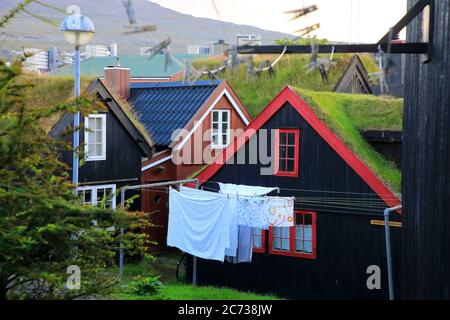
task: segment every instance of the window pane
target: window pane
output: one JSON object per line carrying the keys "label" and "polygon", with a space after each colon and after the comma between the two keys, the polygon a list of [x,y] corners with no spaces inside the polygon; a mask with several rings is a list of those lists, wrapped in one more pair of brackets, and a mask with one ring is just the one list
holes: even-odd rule
{"label": "window pane", "polygon": [[94,151],[95,149],[93,156],[102,156],[102,144],[95,144],[95,146]]}
{"label": "window pane", "polygon": [[102,131],[96,131],[95,134],[95,140],[96,138],[95,142],[98,143],[102,143]]}
{"label": "window pane", "polygon": [[95,123],[96,125],[95,118],[88,118],[88,128],[92,130],[95,130],[96,128]]}
{"label": "window pane", "polygon": [[223,132],[227,132],[228,130],[228,123],[222,123],[222,130]]}
{"label": "window pane", "polygon": [[286,158],[287,148],[284,146],[280,146],[279,149],[279,158]]}
{"label": "window pane", "polygon": [[312,215],[310,214],[306,214],[304,215],[305,225],[312,225]]}
{"label": "window pane", "polygon": [[293,159],[295,156],[295,147],[288,147],[287,149],[288,153],[287,151],[287,157]]}
{"label": "window pane", "polygon": [[312,242],[310,241],[304,241],[303,244],[304,248],[303,251],[307,253],[311,253],[313,252],[312,247]]}
{"label": "window pane", "polygon": [[218,121],[218,112],[214,111],[213,111],[212,115],[213,119],[213,121]]}
{"label": "window pane", "polygon": [[222,136],[222,143],[223,145],[227,145],[228,143],[227,139],[227,135],[225,134],[223,135]]}
{"label": "window pane", "polygon": [[219,124],[217,122],[213,122],[212,127],[213,130],[217,130],[219,128]]}
{"label": "window pane", "polygon": [[293,133],[289,133],[288,136],[288,144],[290,145],[294,145],[295,143],[295,134]]}
{"label": "window pane", "polygon": [[228,120],[228,112],[222,112],[222,120],[223,122],[227,122]]}
{"label": "window pane", "polygon": [[100,130],[104,129],[102,127],[102,118],[95,118],[96,122],[96,130]]}
{"label": "window pane", "polygon": [[87,147],[87,156],[90,157],[95,155],[95,144],[89,143]]}
{"label": "window pane", "polygon": [[290,244],[289,239],[287,239],[283,238],[282,241],[282,250],[284,250],[289,251],[290,249]]}
{"label": "window pane", "polygon": [[279,140],[280,144],[286,144],[286,133],[280,133]]}
{"label": "window pane", "polygon": [[279,164],[279,171],[286,171],[286,161],[284,159],[280,159]]}
{"label": "window pane", "polygon": [[295,249],[297,252],[304,252],[304,242],[301,240],[296,240],[296,244]]}
{"label": "window pane", "polygon": [[287,162],[287,166],[286,171],[291,172],[293,172],[295,169],[294,164],[294,160],[288,160]]}
{"label": "window pane", "polygon": [[281,229],[281,236],[284,238],[289,238],[290,236],[290,228],[288,227],[283,227],[279,228]]}

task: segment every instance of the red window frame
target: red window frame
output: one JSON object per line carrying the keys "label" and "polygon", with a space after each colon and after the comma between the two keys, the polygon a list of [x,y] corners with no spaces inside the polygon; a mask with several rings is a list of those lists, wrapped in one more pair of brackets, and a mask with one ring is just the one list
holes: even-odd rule
{"label": "red window frame", "polygon": [[260,230],[261,234],[260,233],[261,239],[261,248],[258,248],[253,246],[253,252],[260,253],[265,253],[265,248],[266,234],[265,230]]}
{"label": "red window frame", "polygon": [[[294,177],[298,177],[299,157],[299,143],[300,129],[276,129],[275,138],[274,162],[275,173],[274,171],[275,176]],[[286,141],[284,141],[284,145],[287,145],[288,134],[294,134],[294,171],[282,171],[279,169],[280,153],[279,155],[280,143],[283,141],[280,141],[280,136],[282,133],[286,133]],[[285,159],[287,162],[287,155],[285,155]],[[288,152],[286,148],[286,153]]]}
{"label": "red window frame", "polygon": [[[289,227],[289,251],[285,250],[273,249],[273,243],[274,238],[273,233],[273,227],[269,227],[269,254],[283,255],[288,256],[304,258],[311,259],[316,259],[316,212],[308,211],[294,210],[294,227]],[[296,241],[295,234],[295,226],[297,218],[297,214],[305,215],[308,214],[312,216],[312,253],[310,254],[302,252],[295,252],[295,242]]]}

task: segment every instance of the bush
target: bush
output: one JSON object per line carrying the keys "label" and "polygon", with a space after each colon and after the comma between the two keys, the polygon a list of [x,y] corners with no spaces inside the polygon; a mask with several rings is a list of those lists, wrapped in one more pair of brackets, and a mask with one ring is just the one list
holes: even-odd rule
{"label": "bush", "polygon": [[163,283],[159,280],[160,276],[147,276],[149,277],[137,276],[135,280],[131,282],[128,288],[127,293],[133,294],[141,296],[145,296],[154,295],[160,293],[163,288],[164,288]]}

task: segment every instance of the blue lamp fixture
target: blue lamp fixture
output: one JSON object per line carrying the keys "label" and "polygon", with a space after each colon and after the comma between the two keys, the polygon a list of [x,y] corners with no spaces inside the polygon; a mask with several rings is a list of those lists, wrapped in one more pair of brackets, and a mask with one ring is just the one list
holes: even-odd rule
{"label": "blue lamp fixture", "polygon": [[[91,41],[95,32],[95,28],[93,23],[88,17],[81,15],[81,11],[79,7],[75,5],[72,5],[67,8],[67,15],[61,23],[60,30],[64,33],[64,37],[67,42],[75,46],[74,57],[74,95],[76,99],[80,96],[80,46],[85,45]],[[78,153],[79,145],[80,112],[76,112],[74,115],[73,151],[72,183],[75,185],[75,192],[78,185],[79,161]]]}

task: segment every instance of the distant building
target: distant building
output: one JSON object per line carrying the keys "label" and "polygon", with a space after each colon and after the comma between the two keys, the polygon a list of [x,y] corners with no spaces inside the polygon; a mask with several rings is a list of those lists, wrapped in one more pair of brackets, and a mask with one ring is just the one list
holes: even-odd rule
{"label": "distant building", "polygon": [[252,46],[260,46],[262,42],[261,43],[261,39],[262,39],[260,35],[242,35],[238,34],[236,37],[236,42],[237,46],[243,46],[247,45]]}
{"label": "distant building", "polygon": [[24,69],[27,71],[34,72],[47,72],[49,69],[49,56],[48,51],[44,49],[30,48],[24,48],[24,52],[26,55],[30,55],[25,61],[24,65]]}
{"label": "distant building", "polygon": [[210,54],[211,50],[212,49],[206,46],[196,45],[188,45],[187,48],[187,53],[190,54]]}
{"label": "distant building", "polygon": [[95,44],[86,46],[85,55],[86,58],[95,57],[117,56],[118,51],[117,48],[117,43],[114,43],[110,45]]}
{"label": "distant building", "polygon": [[221,39],[211,45],[211,54],[216,55],[222,54],[224,52],[230,49],[230,44],[228,44],[225,42],[226,41]]}
{"label": "distant building", "polygon": [[[164,55],[157,55],[149,61],[148,56],[142,55],[135,55],[133,56],[125,55],[116,57],[109,56],[107,57],[93,57],[81,61],[80,68],[81,75],[88,77],[102,77],[105,68],[117,65],[117,58],[122,67],[126,67],[131,69],[131,82],[153,82],[178,81],[183,78],[184,67],[176,63],[172,63],[166,66]],[[56,76],[71,76],[74,72],[73,63],[49,72],[49,75]],[[172,57],[180,61],[191,61],[197,58],[208,57],[201,55],[173,54]]]}

